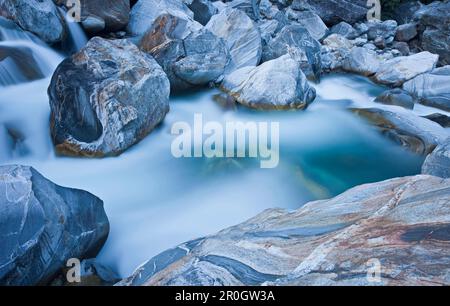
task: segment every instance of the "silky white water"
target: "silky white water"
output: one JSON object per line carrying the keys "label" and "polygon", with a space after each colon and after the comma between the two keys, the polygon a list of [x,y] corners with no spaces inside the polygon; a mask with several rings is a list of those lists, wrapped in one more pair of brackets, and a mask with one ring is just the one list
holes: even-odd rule
{"label": "silky white water", "polygon": [[[51,73],[44,79],[0,88],[0,164],[23,164],[33,166],[46,177],[60,185],[87,190],[102,199],[111,225],[110,237],[97,258],[124,276],[129,275],[138,265],[164,250],[191,239],[210,234],[243,221],[268,208],[294,209],[311,200],[331,197],[355,185],[419,172],[422,159],[409,153],[380,136],[375,130],[342,108],[351,103],[373,105],[371,101],[384,90],[363,78],[340,75],[329,76],[316,86],[319,96],[308,111],[266,112],[251,111],[243,107],[225,108],[212,99],[217,90],[204,90],[171,98],[171,108],[162,125],[143,140],[118,157],[101,159],[68,158],[55,156],[49,130],[49,110],[47,91]],[[280,123],[280,163],[276,169],[260,169],[258,161],[253,159],[238,159],[174,158],[171,154],[171,143],[175,136],[170,134],[171,125],[178,121],[192,122],[195,113],[202,113],[205,121],[276,121]],[[62,58],[59,53],[35,43],[32,49],[41,64],[54,70]],[[9,45],[34,44],[28,40],[1,42]]]}

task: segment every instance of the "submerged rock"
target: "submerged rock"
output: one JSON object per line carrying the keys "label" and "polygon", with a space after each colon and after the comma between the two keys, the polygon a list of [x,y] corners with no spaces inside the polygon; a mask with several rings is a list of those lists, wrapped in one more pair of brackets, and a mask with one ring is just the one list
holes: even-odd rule
{"label": "submerged rock", "polygon": [[449,128],[450,126],[450,117],[444,114],[438,113],[435,113],[422,117],[428,119],[437,123],[443,127],[445,128]]}
{"label": "submerged rock", "polygon": [[[450,180],[443,180],[435,177],[420,175],[421,176],[399,178],[356,187],[332,199],[312,202],[295,211],[288,212],[280,209],[271,209],[241,224],[224,230],[215,235],[200,239],[194,240],[162,253],[141,266],[133,275],[119,283],[119,285],[260,285],[264,284],[291,285],[449,285],[450,251],[448,247],[450,220]],[[375,258],[381,265],[380,279],[374,279],[369,277]]]}
{"label": "submerged rock", "polygon": [[422,173],[432,175],[443,178],[450,178],[450,136],[445,142],[437,147],[426,159],[423,165],[422,169]]}
{"label": "submerged rock", "polygon": [[61,154],[97,157],[117,155],[139,141],[152,131],[164,118],[169,109],[169,101],[170,85],[165,73],[154,59],[140,50],[133,44],[125,40],[107,40],[95,37],[79,52],[63,61],[58,67],[55,72],[48,90],[51,110],[51,133],[57,152]]}
{"label": "submerged rock", "polygon": [[257,26],[254,23],[243,11],[236,9],[228,8],[215,15],[214,15],[205,27],[205,28],[224,40],[231,55],[231,60],[227,68],[227,73],[237,69],[248,66],[254,66],[258,65],[261,59],[262,45],[261,36]]}
{"label": "submerged rock", "polygon": [[435,68],[438,61],[439,56],[425,51],[420,53],[408,56],[400,56],[384,62],[378,70],[374,77],[376,81],[382,84],[394,86],[401,86],[405,82],[423,73],[429,72]]}
{"label": "submerged rock", "polygon": [[45,284],[66,265],[66,261],[71,258],[83,259],[95,256],[103,245],[109,233],[109,223],[103,208],[103,202],[93,195],[85,191],[66,188],[56,185],[45,178],[31,167],[21,166],[0,166],[0,238],[2,247],[0,249],[0,285],[30,285]]}
{"label": "submerged rock", "polygon": [[450,111],[450,66],[446,66],[444,67],[438,68],[428,73],[420,75],[404,84],[403,88],[419,99],[419,102],[425,105],[442,109],[446,111]]}
{"label": "submerged rock", "polygon": [[396,108],[395,110],[387,106],[378,108],[354,109],[355,113],[364,118],[374,125],[387,137],[414,152],[422,155],[426,155],[432,152],[436,146],[442,143],[448,136],[448,132],[438,124],[427,119],[420,117],[409,111]]}
{"label": "submerged rock", "polygon": [[388,90],[384,92],[379,96],[375,99],[375,102],[384,104],[389,105],[394,105],[403,107],[409,109],[413,109],[414,107],[414,98],[407,92],[401,89],[397,88],[396,89]]}
{"label": "submerged rock", "polygon": [[252,108],[261,109],[303,109],[314,100],[316,95],[315,91],[309,84],[301,69],[299,62],[295,60],[295,57],[288,54],[277,59],[266,62],[257,67],[248,67],[242,68],[226,76],[221,86],[221,88],[240,103]]}
{"label": "submerged rock", "polygon": [[309,32],[305,27],[295,24],[286,26],[271,40],[263,47],[263,62],[268,61],[279,57],[286,54],[291,50],[295,49],[297,53],[301,53],[304,54],[303,59],[297,59],[301,62],[302,69],[308,78],[312,79],[319,80],[322,67],[321,58],[321,46],[319,42],[313,38]]}
{"label": "submerged rock", "polygon": [[45,76],[34,56],[32,50],[26,47],[16,46],[18,47],[0,46],[0,87],[3,86],[12,85],[44,78]]}
{"label": "submerged rock", "polygon": [[2,16],[12,20],[22,28],[35,34],[46,42],[51,44],[63,41],[67,35],[67,31],[64,19],[61,15],[56,6],[52,0],[0,0],[0,16]]}

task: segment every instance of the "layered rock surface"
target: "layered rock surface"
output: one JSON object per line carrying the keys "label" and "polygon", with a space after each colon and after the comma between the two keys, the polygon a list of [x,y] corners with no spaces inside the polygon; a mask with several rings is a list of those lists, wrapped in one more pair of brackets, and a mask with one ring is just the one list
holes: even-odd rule
{"label": "layered rock surface", "polygon": [[[119,285],[258,285],[265,284],[288,285],[449,285],[450,250],[449,245],[450,208],[448,194],[450,190],[450,180],[423,175],[412,177],[404,177],[356,187],[332,199],[312,202],[295,211],[289,212],[277,209],[269,210],[239,225],[229,228],[209,237],[194,240],[162,253],[144,264],[130,277],[121,281]],[[375,280],[370,277],[374,262],[380,264],[380,278]]]}

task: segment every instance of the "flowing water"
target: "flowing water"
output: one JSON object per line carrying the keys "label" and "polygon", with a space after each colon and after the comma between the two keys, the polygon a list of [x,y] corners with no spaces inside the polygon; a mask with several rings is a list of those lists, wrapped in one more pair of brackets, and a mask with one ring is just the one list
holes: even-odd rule
{"label": "flowing water", "polygon": [[[268,208],[296,209],[308,201],[331,197],[359,184],[418,173],[423,159],[408,152],[380,136],[374,129],[343,109],[350,104],[367,105],[384,89],[363,78],[345,75],[330,75],[316,86],[319,96],[308,111],[266,112],[251,111],[242,107],[225,107],[213,100],[216,90],[205,90],[171,98],[171,110],[161,126],[142,141],[118,157],[101,159],[82,159],[55,156],[49,134],[49,106],[46,92],[52,71],[63,58],[60,54],[24,36],[9,38],[0,45],[29,47],[45,74],[45,78],[0,88],[0,164],[20,164],[31,165],[51,180],[61,185],[87,190],[103,199],[111,227],[109,239],[98,257],[100,261],[112,267],[123,276],[127,276],[141,263],[162,251],[190,239],[209,234],[243,221]],[[179,121],[193,122],[194,113],[203,113],[203,121],[276,121],[280,123],[280,164],[275,169],[260,169],[258,161],[250,159],[185,159],[176,159],[171,154],[171,143],[174,138],[170,133],[172,124]],[[13,76],[20,72],[8,71]]]}

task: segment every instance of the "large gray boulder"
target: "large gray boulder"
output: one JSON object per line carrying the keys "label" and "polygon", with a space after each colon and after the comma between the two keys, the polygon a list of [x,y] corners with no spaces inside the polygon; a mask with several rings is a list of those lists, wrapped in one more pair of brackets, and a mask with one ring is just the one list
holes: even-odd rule
{"label": "large gray boulder", "polygon": [[193,27],[194,30],[201,28],[200,24],[194,21],[194,14],[186,5],[183,1],[175,0],[139,0],[133,7],[130,14],[128,27],[127,28],[128,33],[132,36],[139,37],[143,35],[151,29],[155,22],[160,16],[167,15],[175,16],[180,20],[179,24],[189,24],[188,27]]}
{"label": "large gray boulder", "polygon": [[403,88],[418,98],[419,102],[425,105],[442,109],[446,111],[450,111],[450,66],[447,66],[438,68],[428,73],[420,75],[409,81],[404,84]]}
{"label": "large gray boulder", "polygon": [[305,109],[315,98],[316,94],[314,88],[311,87],[301,69],[300,63],[295,59],[295,55],[287,54],[276,59],[266,62],[257,67],[244,67],[226,76],[221,86],[222,89],[240,103],[249,107],[259,109]]}
{"label": "large gray boulder", "polygon": [[435,122],[419,116],[408,110],[404,110],[398,107],[386,106],[381,105],[376,108],[371,108],[353,109],[354,113],[360,116],[376,127],[382,134],[413,152],[425,156],[432,152],[437,146],[445,141],[449,134],[448,131]]}
{"label": "large gray boulder", "polygon": [[[245,222],[204,238],[196,239],[164,252],[140,266],[131,276],[121,281],[119,285],[139,286],[144,285],[348,285],[450,285],[450,250],[447,244],[450,237],[449,227],[450,221],[450,181],[426,175],[398,178],[376,183],[358,186],[332,199],[312,202],[294,211],[270,209]],[[377,263],[381,265],[379,279],[372,272]]]}
{"label": "large gray boulder", "polygon": [[354,29],[352,25],[343,21],[333,26],[330,30],[330,32],[334,34],[338,34],[348,39],[354,39],[358,37],[358,32]]}
{"label": "large gray boulder", "polygon": [[0,16],[13,20],[17,24],[24,30],[32,32],[46,42],[51,44],[63,41],[67,35],[67,31],[64,19],[56,6],[52,0],[0,0]]}
{"label": "large gray boulder", "polygon": [[320,79],[321,70],[322,66],[321,61],[321,44],[315,39],[314,39],[306,28],[298,24],[286,25],[273,39],[271,39],[263,49],[263,56],[262,58],[264,62],[277,58],[285,54],[294,49],[303,54],[301,61],[302,69],[308,78],[318,80]]}
{"label": "large gray boulder", "polygon": [[435,53],[440,55],[440,62],[442,65],[446,65],[450,64],[450,52],[448,51],[450,48],[450,1],[436,1],[431,4],[424,6],[418,11],[416,13],[414,17],[422,31],[421,40],[421,49]]}
{"label": "large gray boulder", "polygon": [[217,79],[224,74],[225,69],[230,62],[230,54],[224,40],[220,38],[205,28],[193,31],[183,20],[174,15],[166,14],[157,18],[154,24],[141,39],[139,46],[142,50],[152,55],[161,66],[166,73],[171,84],[172,91],[181,91],[192,87],[205,85]]}
{"label": "large gray boulder", "polygon": [[332,26],[342,21],[352,24],[357,23],[355,22],[366,20],[368,11],[367,0],[293,0],[291,7],[296,10],[311,10],[321,17],[321,18],[327,25]]}
{"label": "large gray boulder", "polygon": [[88,42],[86,46],[77,53],[63,61],[55,71],[48,90],[51,110],[51,133],[57,152],[61,154],[99,157],[117,155],[139,141],[152,131],[164,118],[169,109],[169,102],[170,84],[165,73],[155,60],[126,40],[106,40],[96,36]]}
{"label": "large gray boulder", "polygon": [[227,8],[218,14],[214,15],[205,27],[205,28],[224,40],[231,56],[231,60],[227,68],[228,73],[240,68],[248,66],[257,66],[261,60],[262,46],[261,36],[257,26],[243,11],[231,8]]}
{"label": "large gray boulder", "polygon": [[432,175],[443,178],[450,178],[450,136],[445,142],[437,147],[426,159],[423,165],[422,169],[422,173]]}
{"label": "large gray boulder", "polygon": [[289,8],[286,13],[288,19],[292,20],[298,23],[307,29],[313,38],[317,40],[320,40],[324,38],[328,32],[328,28],[318,15],[311,11],[296,11]]}
{"label": "large gray boulder", "polygon": [[103,202],[93,195],[85,191],[61,187],[46,179],[33,168],[24,166],[0,166],[0,285],[30,285],[45,284],[66,265],[66,261],[71,258],[81,259],[94,257],[102,247],[109,233],[109,223],[103,207]]}
{"label": "large gray boulder", "polygon": [[409,23],[401,25],[397,28],[395,39],[400,42],[407,42],[411,40],[416,37],[418,33],[417,30],[417,25],[414,23]]}
{"label": "large gray boulder", "polygon": [[378,72],[381,65],[381,61],[379,55],[375,51],[362,47],[354,47],[343,60],[341,68],[345,71],[348,72],[360,74],[366,76],[371,76]]}
{"label": "large gray boulder", "polygon": [[384,62],[380,67],[374,77],[374,80],[382,84],[393,86],[401,86],[405,82],[419,75],[433,70],[436,66],[439,56],[426,51],[408,56],[400,56]]}

